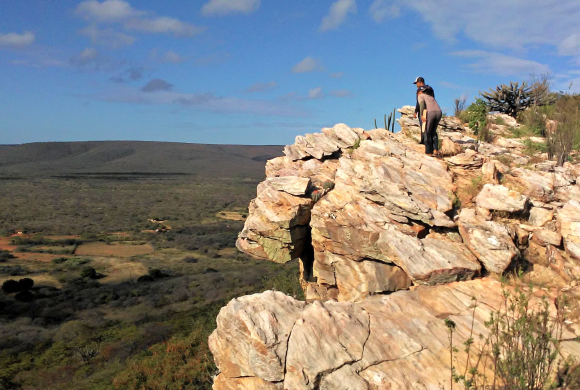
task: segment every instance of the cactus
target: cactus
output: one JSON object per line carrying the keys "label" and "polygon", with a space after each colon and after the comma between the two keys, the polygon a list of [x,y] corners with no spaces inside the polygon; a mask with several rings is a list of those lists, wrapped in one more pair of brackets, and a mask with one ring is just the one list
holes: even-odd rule
{"label": "cactus", "polygon": [[395,128],[396,112],[396,108],[394,108],[393,111],[393,116],[392,127],[391,132],[394,133]]}
{"label": "cactus", "polygon": [[376,118],[374,119],[375,125],[375,129],[377,129],[377,125]]}
{"label": "cactus", "polygon": [[387,131],[387,118],[385,113],[384,118],[385,131],[386,129]]}
{"label": "cactus", "polygon": [[522,82],[521,86],[518,82],[510,82],[509,86],[505,84],[496,87],[495,92],[491,87],[489,92],[480,92],[481,96],[485,99],[489,110],[507,114],[515,118],[519,112],[533,105],[541,106],[555,103],[555,97],[549,91],[549,87],[546,80],[542,82],[537,82],[529,87],[527,82]]}
{"label": "cactus", "polygon": [[325,181],[323,184],[323,189],[327,192],[328,192],[334,188],[335,184],[334,182],[330,181]]}

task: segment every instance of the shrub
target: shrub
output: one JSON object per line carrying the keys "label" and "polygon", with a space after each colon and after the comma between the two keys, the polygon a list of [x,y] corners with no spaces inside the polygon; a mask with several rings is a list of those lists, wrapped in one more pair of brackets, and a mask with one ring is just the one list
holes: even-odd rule
{"label": "shrub", "polygon": [[479,130],[487,126],[487,119],[488,111],[487,107],[485,103],[481,98],[477,98],[475,103],[472,103],[467,109],[466,119],[469,125],[469,127],[475,134],[479,134]]}
{"label": "shrub", "polygon": [[9,259],[14,258],[15,258],[15,256],[7,250],[0,250],[0,262],[4,262]]}
{"label": "shrub", "polygon": [[96,270],[92,267],[90,266],[86,266],[81,269],[80,276],[84,278],[95,279],[98,277]]}
{"label": "shrub", "polygon": [[59,258],[54,258],[50,261],[54,264],[61,264],[67,261],[69,259],[66,257],[57,257]]}
{"label": "shrub", "polygon": [[157,278],[161,278],[170,276],[159,269],[150,269],[148,273],[150,277],[157,279]]}
{"label": "shrub", "polygon": [[10,279],[5,281],[2,285],[2,291],[7,294],[15,293],[20,291],[20,284],[16,281],[12,279]]}
{"label": "shrub", "polygon": [[139,283],[151,282],[155,280],[154,279],[152,276],[148,275],[141,275],[137,280],[138,284]]}
{"label": "shrub", "polygon": [[554,117],[556,121],[556,128],[552,131],[547,131],[547,150],[550,158],[555,158],[558,165],[560,166],[567,161],[573,148],[577,148],[580,142],[580,95],[563,95],[556,101]]}
{"label": "shrub", "polygon": [[34,300],[35,298],[34,294],[27,290],[25,291],[21,291],[16,294],[14,298],[19,301],[24,302],[30,302]]}
{"label": "shrub", "polygon": [[455,99],[454,102],[454,116],[456,117],[460,117],[462,113],[465,109],[467,101],[467,96],[463,95],[460,97]]}
{"label": "shrub", "polygon": [[197,263],[198,261],[199,260],[191,256],[188,256],[184,258],[181,260],[187,263]]}
{"label": "shrub", "polygon": [[34,281],[30,278],[22,278],[24,279],[20,279],[18,283],[19,285],[20,291],[30,290],[34,285]]}
{"label": "shrub", "polygon": [[524,139],[525,148],[523,151],[526,155],[533,156],[537,153],[545,153],[547,150],[547,145],[544,143],[540,143],[534,142],[529,139]]}
{"label": "shrub", "polygon": [[[562,313],[565,306],[563,299],[558,301],[556,317],[551,316],[548,302],[544,295],[540,305],[532,305],[533,287],[530,285],[525,293],[517,286],[512,294],[504,289],[502,306],[497,310],[491,312],[489,320],[484,324],[489,331],[489,336],[479,335],[481,346],[476,351],[473,335],[473,320],[470,337],[463,343],[467,359],[464,367],[458,372],[451,362],[451,374],[452,382],[460,383],[467,389],[499,389],[508,390],[531,389],[544,389],[557,387],[553,377],[556,361],[560,351],[560,340],[564,319]],[[453,354],[459,351],[453,345],[454,322],[446,318],[445,323],[449,333],[451,359],[453,363]],[[487,368],[493,372],[493,379],[487,378],[484,373]],[[473,308],[473,318],[477,308],[477,301],[473,298],[474,303]]]}

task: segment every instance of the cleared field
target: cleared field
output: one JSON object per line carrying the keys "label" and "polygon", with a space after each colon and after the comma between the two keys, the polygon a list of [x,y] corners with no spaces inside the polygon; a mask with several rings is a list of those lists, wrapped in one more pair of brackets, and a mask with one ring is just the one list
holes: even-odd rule
{"label": "cleared field", "polygon": [[154,249],[152,245],[148,243],[144,244],[136,244],[120,243],[114,242],[109,244],[102,242],[90,242],[78,246],[75,252],[75,255],[115,257],[126,258],[134,256],[150,254],[154,253]]}
{"label": "cleared field", "polygon": [[0,250],[4,250],[13,251],[17,246],[11,244],[11,238],[9,237],[0,237]]}
{"label": "cleared field", "polygon": [[18,261],[29,260],[43,262],[51,262],[52,259],[62,257],[69,257],[70,255],[57,254],[49,253],[44,253],[22,252],[16,252],[18,253],[13,253],[16,258],[11,260],[11,264],[12,263],[18,264]]}
{"label": "cleared field", "polygon": [[100,270],[101,268],[106,276],[98,281],[101,283],[108,284],[113,284],[128,281],[132,281],[143,275],[147,274],[148,272],[147,268],[140,262],[133,262],[120,259],[105,257],[93,258],[90,264]]}

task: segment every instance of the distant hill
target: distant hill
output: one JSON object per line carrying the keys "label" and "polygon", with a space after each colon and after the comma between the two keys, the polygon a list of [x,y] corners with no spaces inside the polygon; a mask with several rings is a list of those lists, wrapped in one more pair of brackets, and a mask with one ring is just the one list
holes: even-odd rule
{"label": "distant hill", "polygon": [[51,142],[16,145],[0,145],[0,177],[37,176],[92,175],[98,174],[109,175],[124,175],[183,174],[204,177],[264,177],[265,160],[282,155],[283,146],[214,145],[160,142],[130,141],[90,141],[88,142]]}

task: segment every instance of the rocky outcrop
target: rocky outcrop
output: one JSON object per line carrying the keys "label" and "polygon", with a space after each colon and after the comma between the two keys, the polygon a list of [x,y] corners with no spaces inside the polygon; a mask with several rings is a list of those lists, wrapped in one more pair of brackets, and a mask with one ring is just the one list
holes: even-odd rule
{"label": "rocky outcrop", "polygon": [[[365,131],[340,124],[316,134],[297,137],[295,143],[284,148],[285,155],[266,162],[266,179],[258,186],[257,197],[250,203],[249,216],[236,244],[239,249],[255,257],[282,263],[298,258],[307,302],[301,302],[275,291],[234,299],[220,311],[209,345],[221,373],[214,380],[214,389],[340,389],[449,389],[449,341],[444,319],[452,319],[457,325],[456,333],[463,341],[469,337],[472,323],[476,334],[486,334],[490,312],[500,310],[504,296],[500,284],[492,278],[525,262],[529,277],[573,293],[580,277],[580,165],[567,163],[559,168],[539,154],[532,158],[524,152],[525,140],[504,138],[505,125],[492,125],[493,142],[482,142],[467,132],[456,118],[444,118],[439,133],[446,156],[443,160],[426,156],[417,141],[420,131],[411,106],[399,110],[402,132],[394,134],[382,129]],[[564,331],[564,355],[580,350],[578,323],[569,322]],[[459,366],[465,363],[466,356],[461,350],[453,361]]]}
{"label": "rocky outcrop", "polygon": [[[518,150],[520,142],[503,141],[497,137],[492,144],[483,143],[465,134],[463,127],[455,118],[445,118],[439,130],[442,139],[452,143],[458,152],[441,160],[424,155],[414,139],[419,123],[412,117],[413,107],[404,107],[399,122],[404,130],[396,135],[381,128],[365,131],[340,124],[316,134],[297,137],[295,143],[284,148],[285,156],[270,160],[266,166],[266,180],[258,186],[257,196],[250,205],[249,216],[237,242],[239,249],[256,257],[282,263],[295,259],[301,260],[308,301],[334,299],[341,301],[359,301],[373,294],[391,292],[422,284],[430,285],[470,279],[484,272],[502,273],[522,254],[517,246],[526,246],[530,240],[541,246],[552,245],[559,248],[558,235],[552,220],[558,208],[558,198],[575,197],[575,193],[561,195],[571,186],[576,187],[576,178],[580,172],[574,165],[560,168],[548,163],[540,163],[535,167],[506,166],[497,159],[501,156],[528,161]],[[483,186],[472,197],[472,205],[461,202],[465,212],[460,214],[455,202],[462,177],[471,177],[471,182],[484,180]],[[531,226],[551,225],[534,235],[531,230],[522,229],[516,221],[497,220],[495,212],[507,212],[515,218],[529,217]],[[570,253],[578,253],[574,239],[564,237],[564,245]]]}
{"label": "rocky outcrop", "polygon": [[[450,362],[448,333],[443,319],[450,319],[458,325],[455,331],[456,343],[469,337],[473,321],[474,333],[486,335],[488,331],[484,324],[489,318],[489,313],[502,307],[503,291],[499,282],[485,278],[472,281],[435,286],[421,286],[409,291],[402,291],[386,296],[371,297],[360,303],[328,301],[317,301],[308,305],[279,293],[268,292],[234,299],[220,311],[217,319],[218,327],[210,338],[210,346],[220,372],[214,383],[214,390],[233,389],[275,389],[303,390],[324,389],[343,390],[415,389],[432,389],[449,388]],[[580,334],[577,327],[567,327],[562,335],[562,339],[571,339]],[[455,356],[454,365],[464,367],[467,357],[462,348]],[[565,350],[574,350],[580,343],[574,342],[565,346]],[[475,349],[480,347],[481,339],[474,337]],[[510,287],[504,287],[511,293]]]}

